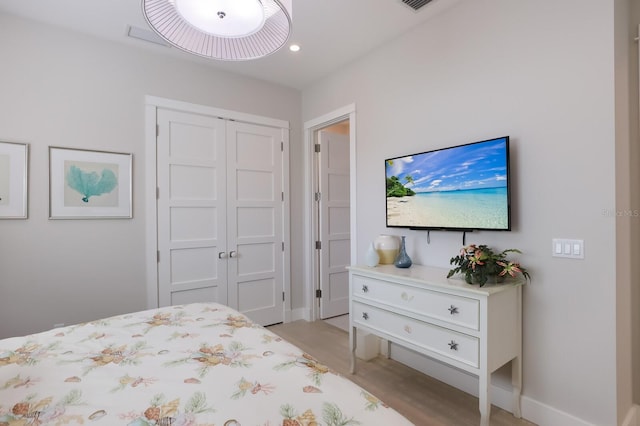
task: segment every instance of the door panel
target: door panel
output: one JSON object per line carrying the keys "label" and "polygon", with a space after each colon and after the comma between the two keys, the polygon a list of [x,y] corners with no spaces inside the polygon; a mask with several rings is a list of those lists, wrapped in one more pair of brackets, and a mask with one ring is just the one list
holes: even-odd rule
{"label": "door panel", "polygon": [[321,194],[319,218],[322,247],[320,251],[320,287],[322,296],[320,302],[320,318],[327,318],[348,313],[349,286],[346,268],[350,263],[350,205],[349,140],[348,136],[323,130],[318,133],[318,141],[321,145],[319,166],[319,189]]}
{"label": "door panel", "polygon": [[170,175],[169,180],[171,201],[184,200],[195,201],[199,200],[204,201],[208,201],[215,200],[220,198],[217,192],[217,175],[219,172],[215,166],[211,165],[201,166],[191,161],[190,164],[174,164],[170,165],[169,170]]}
{"label": "door panel", "polygon": [[191,207],[189,208],[175,207],[171,209],[170,226],[170,236],[172,241],[204,240],[203,239],[215,240],[217,237],[217,227],[214,219],[218,216],[217,208],[207,207]]}
{"label": "door panel", "polygon": [[171,281],[174,283],[187,283],[199,281],[215,279],[217,275],[216,270],[216,263],[209,260],[216,257],[215,249],[208,247],[201,247],[199,248],[192,248],[174,249],[171,253]]}
{"label": "door panel", "polygon": [[276,249],[273,243],[248,243],[239,245],[239,250],[242,254],[242,256],[238,256],[238,276],[247,277],[254,274],[271,274],[275,271],[276,267],[275,261],[277,256]]}
{"label": "door panel", "polygon": [[228,237],[228,249],[236,253],[229,260],[229,305],[247,315],[253,320],[263,325],[283,322],[284,304],[282,299],[284,278],[283,225],[283,164],[281,144],[283,140],[282,130],[238,122],[229,122],[227,129],[228,146],[227,155],[227,176],[228,212],[227,223],[230,231]]}
{"label": "door panel", "polygon": [[157,142],[158,226],[158,286],[160,306],[203,301],[227,303],[227,279],[225,259],[218,259],[218,253],[226,251],[226,215],[225,176],[226,142],[225,123],[220,119],[160,109],[157,116],[158,132]]}
{"label": "door panel", "polygon": [[277,304],[277,300],[273,300],[275,296],[270,289],[278,284],[272,279],[268,278],[264,280],[243,281],[238,288],[239,298],[240,304],[238,310],[242,312],[258,312]]}
{"label": "door panel", "polygon": [[275,224],[274,209],[267,207],[246,207],[237,209],[238,233],[238,237],[249,237],[253,236],[262,237],[269,237],[274,235],[275,231]]}
{"label": "door panel", "polygon": [[278,186],[274,180],[273,171],[251,170],[237,170],[236,175],[236,196],[238,201],[244,201],[249,202],[262,201],[273,202],[275,199],[275,191]]}

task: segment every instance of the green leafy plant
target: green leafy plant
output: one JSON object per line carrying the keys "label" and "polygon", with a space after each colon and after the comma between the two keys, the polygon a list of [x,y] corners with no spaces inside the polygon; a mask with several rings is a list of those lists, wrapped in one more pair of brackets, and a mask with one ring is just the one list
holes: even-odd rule
{"label": "green leafy plant", "polygon": [[518,263],[510,260],[506,257],[510,253],[522,253],[517,249],[509,249],[497,252],[485,245],[471,245],[463,247],[458,255],[451,258],[450,264],[457,265],[448,272],[447,279],[457,273],[463,274],[466,282],[470,284],[478,283],[481,287],[487,283],[489,277],[496,277],[496,281],[500,281],[507,277],[515,277],[521,274],[527,281],[531,279],[528,271]]}

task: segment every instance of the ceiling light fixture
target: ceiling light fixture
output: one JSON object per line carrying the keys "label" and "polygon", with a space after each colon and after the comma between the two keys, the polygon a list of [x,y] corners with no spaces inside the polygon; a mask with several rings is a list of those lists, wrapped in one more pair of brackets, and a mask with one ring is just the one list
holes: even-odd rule
{"label": "ceiling light fixture", "polygon": [[236,61],[255,59],[266,56],[280,49],[287,41],[291,32],[292,0],[142,0],[143,15],[152,29],[170,44],[189,53],[213,59]]}

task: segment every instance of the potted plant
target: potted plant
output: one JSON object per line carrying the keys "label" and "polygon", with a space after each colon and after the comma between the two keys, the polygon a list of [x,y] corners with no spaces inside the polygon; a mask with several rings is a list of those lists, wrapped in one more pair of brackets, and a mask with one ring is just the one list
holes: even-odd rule
{"label": "potted plant", "polygon": [[464,274],[465,281],[469,284],[479,284],[481,288],[490,279],[500,282],[507,277],[515,277],[521,274],[525,279],[530,280],[530,275],[527,270],[518,263],[510,260],[506,257],[510,253],[522,253],[517,249],[509,249],[497,252],[485,245],[477,245],[473,244],[462,248],[459,254],[450,260],[450,264],[457,265],[448,272],[447,279],[457,273]]}

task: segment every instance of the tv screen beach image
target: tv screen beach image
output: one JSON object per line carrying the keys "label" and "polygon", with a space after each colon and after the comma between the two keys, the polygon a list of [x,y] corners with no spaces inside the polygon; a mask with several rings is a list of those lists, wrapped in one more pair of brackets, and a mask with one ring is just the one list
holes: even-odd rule
{"label": "tv screen beach image", "polygon": [[385,160],[386,178],[386,186],[387,226],[423,228],[478,229],[505,230],[509,228],[508,154],[508,137]]}

